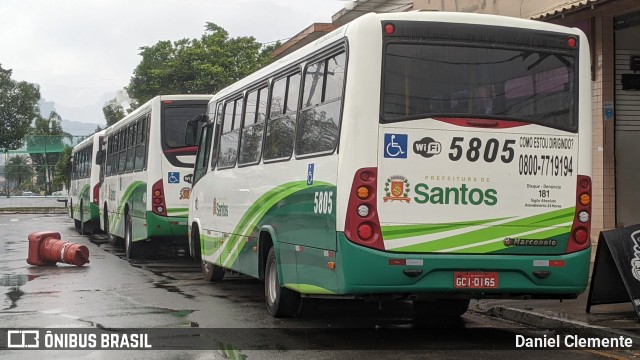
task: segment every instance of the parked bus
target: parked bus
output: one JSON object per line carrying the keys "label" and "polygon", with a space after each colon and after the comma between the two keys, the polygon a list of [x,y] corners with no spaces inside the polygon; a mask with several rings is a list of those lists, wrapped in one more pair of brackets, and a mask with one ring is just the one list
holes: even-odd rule
{"label": "parked bus", "polygon": [[127,257],[132,258],[144,255],[145,243],[157,244],[156,240],[183,240],[186,246],[187,234],[187,210],[190,186],[183,178],[192,172],[197,147],[193,146],[186,146],[184,129],[188,120],[204,113],[211,95],[167,95],[155,97],[115,124],[108,128],[105,134],[104,176],[100,199],[102,199],[100,211],[101,228],[107,233],[112,244],[117,244],[124,241]]}
{"label": "parked bus", "polygon": [[590,61],[587,37],[579,30],[541,22],[489,15],[436,12],[367,14],[219,92],[211,99],[199,142],[189,211],[191,255],[201,258],[204,278],[219,282],[227,269],[264,280],[266,305],[272,316],[294,316],[302,299],[321,297],[412,300],[417,314],[459,316],[467,310],[470,298],[574,298],[586,289],[590,259],[591,179],[591,126]]}
{"label": "parked bus", "polygon": [[101,142],[105,132],[106,131],[102,130],[91,135],[75,146],[72,150],[71,161],[72,167],[69,194],[69,216],[74,220],[76,229],[82,234],[92,231],[99,227],[100,171],[100,166],[96,164],[96,154],[101,148]]}

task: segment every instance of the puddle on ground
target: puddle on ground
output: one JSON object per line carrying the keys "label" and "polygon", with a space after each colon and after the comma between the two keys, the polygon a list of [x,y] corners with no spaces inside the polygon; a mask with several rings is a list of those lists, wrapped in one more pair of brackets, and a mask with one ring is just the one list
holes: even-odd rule
{"label": "puddle on ground", "polygon": [[4,275],[0,275],[0,286],[13,287],[18,287],[23,285],[30,281],[34,280],[36,278],[40,275],[35,275],[13,274],[6,274]]}
{"label": "puddle on ground", "polygon": [[9,309],[13,309],[17,306],[17,302],[21,297],[24,293],[19,287],[34,279],[38,277],[38,275],[11,274],[5,274],[0,276],[0,286],[6,287],[10,287],[12,289],[5,293],[11,304],[10,303]]}

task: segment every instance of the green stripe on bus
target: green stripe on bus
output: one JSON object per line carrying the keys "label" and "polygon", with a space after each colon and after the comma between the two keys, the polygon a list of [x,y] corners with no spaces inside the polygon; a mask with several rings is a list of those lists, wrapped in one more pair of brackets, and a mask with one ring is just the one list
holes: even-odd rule
{"label": "green stripe on bus", "polygon": [[167,213],[173,215],[174,215],[177,213],[183,213],[188,214],[188,208],[167,208]]}
{"label": "green stripe on bus", "polygon": [[316,294],[331,295],[336,293],[332,291],[315,285],[307,284],[295,284],[289,283],[282,286],[298,292],[302,294]]}
{"label": "green stripe on bus", "polygon": [[397,239],[401,239],[409,237],[429,234],[442,232],[459,229],[467,227],[481,225],[492,222],[503,220],[508,218],[494,218],[496,219],[477,220],[452,223],[430,224],[409,225],[391,226],[381,226],[384,241],[387,241]]}
{"label": "green stripe on bus", "polygon": [[[560,225],[572,221],[574,216],[575,208],[568,208],[537,215],[530,217],[522,218],[502,224],[468,232],[461,234],[445,237],[427,242],[391,249],[389,251],[410,252],[435,252],[462,246],[469,245],[502,237],[509,237],[524,232],[531,231],[534,223],[536,228],[542,226],[551,227]],[[560,228],[565,232],[569,231],[570,227],[564,226]]]}
{"label": "green stripe on bus", "polygon": [[[114,217],[115,219],[109,221],[114,224],[112,229],[118,229],[121,224],[121,219],[124,214],[124,208],[134,192],[136,190],[141,187],[146,188],[146,183],[142,181],[133,181],[128,187],[123,194],[121,198],[120,204],[118,206],[117,213]],[[112,233],[116,233],[113,230]]]}
{"label": "green stripe on bus", "polygon": [[[78,197],[77,204],[73,204],[73,212],[72,217],[79,220],[80,218],[80,205],[82,201],[80,200],[85,200],[89,203],[89,188],[90,188],[89,184],[85,184],[82,188],[78,195]],[[81,204],[84,206],[84,203]]]}
{"label": "green stripe on bus", "polygon": [[[220,252],[221,255],[227,252],[226,258],[219,261],[226,267],[233,263],[237,258],[245,242],[245,237],[248,237],[263,217],[273,206],[287,197],[299,191],[322,186],[335,186],[328,183],[317,181],[312,185],[308,185],[305,181],[298,181],[283,184],[272,189],[264,194],[251,205],[242,217],[229,238],[221,245],[226,248]],[[237,248],[234,250],[235,245],[238,244]]]}
{"label": "green stripe on bus", "polygon": [[[511,248],[505,246],[502,238],[500,241],[496,241],[488,244],[481,244],[463,249],[455,250],[449,253],[482,253],[497,252],[503,250],[507,250]],[[570,231],[570,227],[560,227],[552,229],[526,235],[527,239],[537,239],[542,240],[552,238],[556,238],[563,235],[567,238]],[[539,249],[535,249],[535,247],[532,247],[532,252],[539,251]],[[505,254],[509,254],[506,251]]]}

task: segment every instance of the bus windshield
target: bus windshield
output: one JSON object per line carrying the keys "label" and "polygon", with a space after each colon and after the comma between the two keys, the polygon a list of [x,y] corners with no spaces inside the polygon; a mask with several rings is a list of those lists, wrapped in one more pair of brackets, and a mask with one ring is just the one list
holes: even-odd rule
{"label": "bus windshield", "polygon": [[571,53],[548,49],[507,45],[493,46],[488,42],[453,41],[431,43],[407,41],[387,44],[384,55],[383,121],[391,122],[431,117],[457,117],[513,120],[536,124],[573,132],[577,132],[577,122],[575,106],[576,87],[574,74],[575,60]]}

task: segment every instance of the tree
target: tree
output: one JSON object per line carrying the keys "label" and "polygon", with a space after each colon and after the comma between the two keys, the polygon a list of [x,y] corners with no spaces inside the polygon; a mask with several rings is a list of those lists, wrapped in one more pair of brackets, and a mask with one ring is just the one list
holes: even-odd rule
{"label": "tree", "polygon": [[142,59],[136,68],[127,89],[128,93],[138,104],[142,104],[154,97],[163,94],[213,94],[225,87],[257,70],[271,61],[270,53],[280,44],[275,44],[265,47],[253,37],[245,37],[229,38],[228,32],[218,25],[208,22],[205,27],[205,32],[200,39],[182,39],[174,42],[168,41],[160,41],[154,45],[140,48]]}
{"label": "tree", "polygon": [[55,168],[53,180],[53,188],[63,188],[70,189],[71,160],[72,147],[65,145],[64,151],[62,152],[58,161],[55,165]]}
{"label": "tree", "polygon": [[38,86],[23,81],[19,82],[11,79],[12,70],[6,70],[0,67],[0,149],[15,149],[21,146],[21,140],[26,135],[33,120],[39,116],[38,100],[40,99],[40,94]]}
{"label": "tree", "polygon": [[[135,108],[135,106],[132,106],[132,100],[127,93],[126,89],[122,89],[117,91],[115,97],[107,102],[103,108],[103,112],[106,121],[107,127],[112,125],[116,123],[126,116],[128,112],[132,112],[132,107]],[[127,111],[122,104],[126,104],[129,108]],[[97,133],[100,130],[96,130]]]}
{"label": "tree", "polygon": [[[23,188],[33,176],[33,170],[27,155],[17,155],[10,158],[5,166],[5,173],[7,184],[6,183],[7,189]],[[11,190],[6,193],[9,194]]]}
{"label": "tree", "polygon": [[[116,123],[120,120],[125,117],[126,114],[122,105],[117,102],[116,98],[109,101],[103,108],[103,112],[106,122],[107,127],[112,125]],[[97,128],[96,131],[100,131]]]}
{"label": "tree", "polygon": [[71,137],[71,135],[64,132],[61,125],[61,118],[57,113],[52,111],[47,119],[40,116],[38,116],[31,131],[31,136],[27,138],[27,149],[38,173],[38,182],[45,190],[47,195],[51,194],[55,166],[58,162],[64,149],[64,145],[63,141],[65,137]]}

